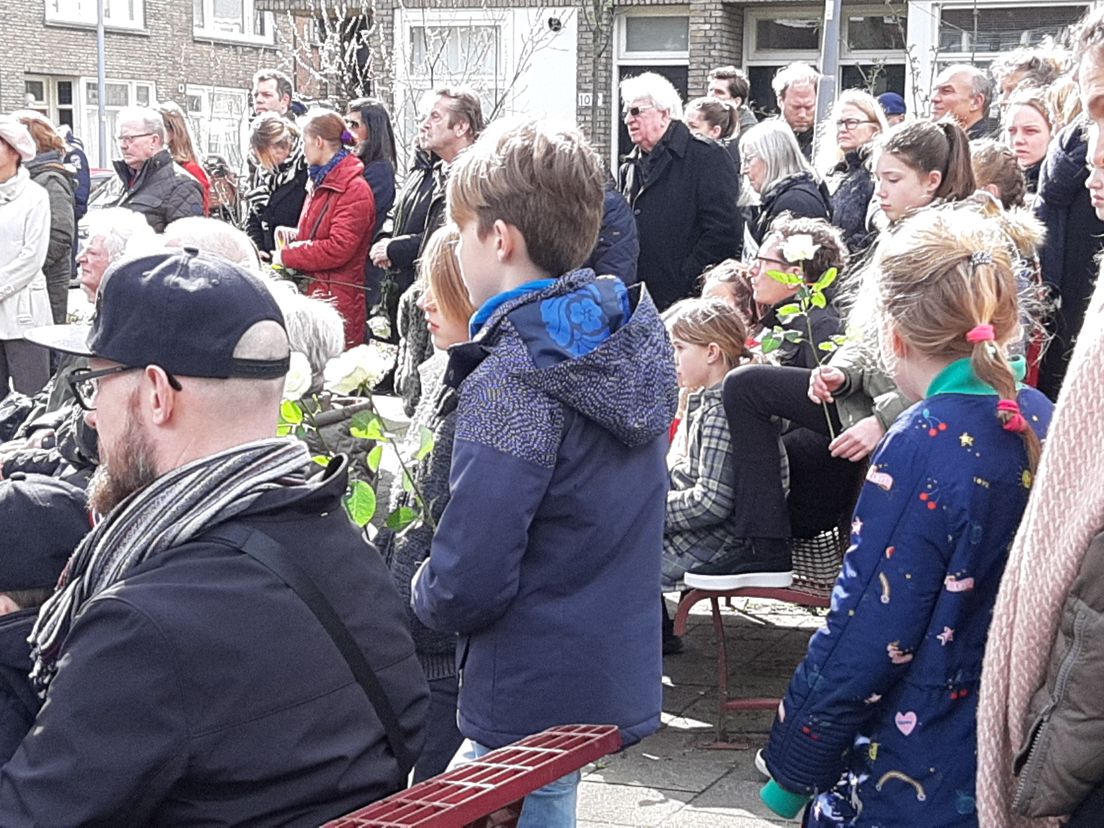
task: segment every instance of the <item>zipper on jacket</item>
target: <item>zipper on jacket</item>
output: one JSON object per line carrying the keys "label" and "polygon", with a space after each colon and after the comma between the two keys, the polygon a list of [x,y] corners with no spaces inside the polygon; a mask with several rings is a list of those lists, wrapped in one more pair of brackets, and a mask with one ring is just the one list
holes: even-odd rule
{"label": "zipper on jacket", "polygon": [[[1025,758],[1021,766],[1011,805],[1013,812],[1025,815],[1030,815],[1025,809],[1031,794],[1028,790],[1029,781],[1033,787],[1040,770],[1036,765],[1037,752],[1043,740],[1044,731],[1050,724],[1051,715],[1059,702],[1064,698],[1070,674],[1083,646],[1083,629],[1087,619],[1086,612],[1078,612],[1073,624],[1071,642],[1068,651],[1062,660],[1050,699],[1033,724],[1029,737]],[[1024,755],[1022,748],[1017,755]]]}

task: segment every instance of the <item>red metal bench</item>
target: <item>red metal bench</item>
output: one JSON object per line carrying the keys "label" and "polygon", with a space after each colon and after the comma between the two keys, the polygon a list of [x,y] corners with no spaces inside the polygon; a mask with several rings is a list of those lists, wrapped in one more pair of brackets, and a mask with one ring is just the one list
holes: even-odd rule
{"label": "red metal bench", "polygon": [[[842,558],[849,540],[849,526],[839,526],[810,539],[795,539],[793,548],[794,581],[792,586],[784,588],[751,587],[725,590],[693,588],[684,593],[679,603],[674,620],[675,635],[684,635],[690,610],[700,601],[709,599],[717,653],[717,681],[719,700],[714,747],[746,749],[747,743],[730,741],[727,734],[726,715],[728,711],[774,710],[781,699],[761,697],[729,697],[728,649],[719,599],[746,598],[770,599],[812,608],[826,608],[830,606],[831,592],[842,564]],[[709,580],[699,576],[700,581]]]}
{"label": "red metal bench", "polygon": [[569,725],[549,729],[487,754],[481,758],[423,782],[326,824],[323,828],[486,828],[516,825],[526,795],[622,747],[618,727],[610,725]]}

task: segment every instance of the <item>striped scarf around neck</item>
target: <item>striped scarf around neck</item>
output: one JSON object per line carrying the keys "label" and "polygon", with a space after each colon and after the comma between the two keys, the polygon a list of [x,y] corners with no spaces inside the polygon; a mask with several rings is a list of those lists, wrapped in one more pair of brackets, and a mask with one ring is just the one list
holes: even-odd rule
{"label": "striped scarf around neck", "polygon": [[34,666],[30,679],[43,696],[56,671],[62,644],[80,612],[94,597],[125,578],[134,567],[170,548],[189,542],[209,529],[247,510],[260,494],[285,485],[298,485],[302,479],[291,477],[310,463],[310,454],[305,444],[296,440],[270,438],[244,444],[192,462],[164,474],[153,483],[123,500],[85,537],[65,567],[54,595],[43,605],[30,636]]}

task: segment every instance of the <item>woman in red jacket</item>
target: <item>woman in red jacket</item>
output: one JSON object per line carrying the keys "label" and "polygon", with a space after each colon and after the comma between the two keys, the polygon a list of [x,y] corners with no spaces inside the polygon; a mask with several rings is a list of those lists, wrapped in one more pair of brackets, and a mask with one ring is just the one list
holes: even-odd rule
{"label": "woman in red jacket", "polygon": [[343,317],[345,328],[346,349],[365,342],[366,312],[364,268],[375,225],[376,212],[373,194],[363,175],[363,164],[345,149],[343,142],[345,127],[342,117],[331,111],[313,110],[301,121],[304,153],[309,164],[308,196],[300,216],[296,241],[273,253],[274,261],[309,275],[308,295],[332,300]]}

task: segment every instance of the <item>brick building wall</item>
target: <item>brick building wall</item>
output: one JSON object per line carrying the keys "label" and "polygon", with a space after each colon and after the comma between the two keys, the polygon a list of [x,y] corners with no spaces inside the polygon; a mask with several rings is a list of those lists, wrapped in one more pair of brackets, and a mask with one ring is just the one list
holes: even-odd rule
{"label": "brick building wall", "polygon": [[[193,37],[192,3],[175,0],[144,0],[144,29],[137,31],[110,29],[105,33],[106,75],[110,79],[154,82],[158,98],[185,104],[182,83],[249,89],[253,72],[264,66],[292,70],[291,59],[276,46],[256,46]],[[18,0],[5,6],[5,25],[0,40],[0,110],[12,110],[24,105],[24,79],[28,75],[95,77],[97,72],[96,27],[45,22],[45,0]],[[277,16],[276,44],[291,40],[290,20]]]}

